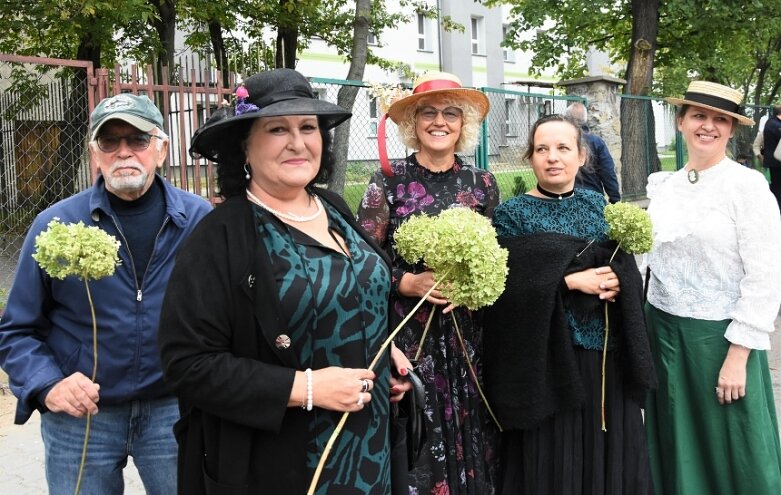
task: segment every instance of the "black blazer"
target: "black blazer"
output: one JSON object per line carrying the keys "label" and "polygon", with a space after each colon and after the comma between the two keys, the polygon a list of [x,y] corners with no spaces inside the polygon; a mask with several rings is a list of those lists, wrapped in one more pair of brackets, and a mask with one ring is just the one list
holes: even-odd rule
{"label": "black blazer", "polygon": [[[165,380],[179,398],[182,417],[174,428],[179,446],[178,493],[192,495],[217,493],[221,495],[259,493],[305,493],[312,475],[305,462],[310,413],[287,405],[296,370],[302,369],[292,346],[282,350],[274,344],[278,336],[289,333],[279,306],[278,292],[267,252],[258,234],[251,203],[241,196],[228,200],[204,218],[180,250],[167,290],[160,322],[159,343]],[[317,195],[337,209],[390,266],[387,256],[355,221],[346,203],[336,194],[317,188]]]}

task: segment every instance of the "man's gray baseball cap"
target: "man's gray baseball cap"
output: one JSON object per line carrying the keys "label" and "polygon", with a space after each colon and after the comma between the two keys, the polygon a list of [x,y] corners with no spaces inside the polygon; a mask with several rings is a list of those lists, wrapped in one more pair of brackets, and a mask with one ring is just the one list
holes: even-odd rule
{"label": "man's gray baseball cap", "polygon": [[164,129],[163,118],[159,110],[147,96],[143,95],[139,96],[124,93],[102,100],[91,113],[90,139],[94,140],[102,126],[110,120],[116,119],[124,121],[144,132],[149,132],[156,128]]}

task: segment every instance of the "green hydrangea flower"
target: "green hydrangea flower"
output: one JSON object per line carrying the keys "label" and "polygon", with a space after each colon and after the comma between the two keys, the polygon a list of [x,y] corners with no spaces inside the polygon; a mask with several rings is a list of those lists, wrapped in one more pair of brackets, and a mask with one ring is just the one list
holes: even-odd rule
{"label": "green hydrangea flower", "polygon": [[473,310],[493,303],[504,290],[507,273],[507,250],[500,247],[497,241],[495,230],[487,218],[467,208],[451,208],[435,216],[417,215],[404,222],[396,232],[394,239],[398,253],[408,262],[413,264],[422,261],[433,270],[435,279],[441,282],[441,290],[450,302]]}
{"label": "green hydrangea flower", "polygon": [[86,226],[81,222],[66,225],[60,222],[57,217],[47,224],[47,229],[36,236],[35,243],[36,252],[32,255],[35,260],[52,278],[63,279],[69,276],[75,276],[83,280],[94,280],[113,275],[119,262],[118,253],[120,242],[114,237],[95,226]]}
{"label": "green hydrangea flower", "polygon": [[637,206],[627,203],[619,202],[605,206],[604,214],[608,227],[608,237],[618,242],[621,248],[626,252],[632,254],[642,254],[650,251],[653,243],[651,219],[647,211]]}

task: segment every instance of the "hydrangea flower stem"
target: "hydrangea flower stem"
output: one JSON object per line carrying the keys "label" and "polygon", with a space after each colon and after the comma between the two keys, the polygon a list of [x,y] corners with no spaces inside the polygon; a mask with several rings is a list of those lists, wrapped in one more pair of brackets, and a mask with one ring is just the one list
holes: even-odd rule
{"label": "hydrangea flower stem", "polygon": [[[383,343],[368,368],[371,372],[376,365],[385,351],[398,333],[437,287],[440,281],[447,277],[448,272],[445,272],[422,297],[413,308],[390,334]],[[341,432],[348,417],[351,412],[344,412],[340,420],[325,446],[315,471],[306,495],[314,495],[323,468],[333,446],[337,438]]]}
{"label": "hydrangea flower stem", "polygon": [[[92,323],[93,351],[93,368],[91,378],[93,382],[96,380],[98,356],[97,339],[97,333],[96,316],[94,306],[89,287],[88,278],[83,279],[85,286],[88,300],[91,313]],[[92,414],[87,412],[85,432],[81,457],[74,495],[79,495],[86,460],[87,448],[90,434],[91,420]]]}
{"label": "hydrangea flower stem", "polygon": [[503,429],[491,408],[487,399],[483,391],[466,348],[465,343],[454,313],[450,312],[456,330],[456,334],[459,340],[460,345],[465,357],[472,378],[476,386],[478,392],[485,405],[487,410],[497,427],[499,432],[503,432]]}

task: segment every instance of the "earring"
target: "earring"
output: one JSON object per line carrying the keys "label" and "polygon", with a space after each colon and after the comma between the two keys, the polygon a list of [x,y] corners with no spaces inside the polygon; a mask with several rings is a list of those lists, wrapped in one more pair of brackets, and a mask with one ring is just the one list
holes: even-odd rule
{"label": "earring", "polygon": [[243,166],[245,173],[245,179],[249,180],[251,177],[250,171],[249,168],[248,163],[245,162],[244,166]]}

